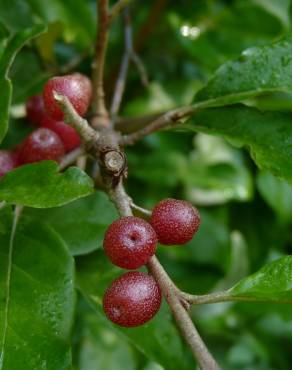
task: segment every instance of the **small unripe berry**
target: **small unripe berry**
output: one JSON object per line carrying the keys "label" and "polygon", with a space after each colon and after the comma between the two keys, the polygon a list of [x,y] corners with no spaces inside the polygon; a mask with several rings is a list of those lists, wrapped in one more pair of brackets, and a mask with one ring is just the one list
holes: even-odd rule
{"label": "small unripe berry", "polygon": [[37,162],[43,160],[52,160],[59,161],[63,157],[64,153],[64,147],[61,140],[56,133],[46,128],[39,128],[30,134],[21,145],[18,153],[19,161],[22,163],[30,163]]}
{"label": "small unripe berry", "polygon": [[155,252],[157,243],[157,237],[155,232],[149,223],[140,218],[132,216],[123,217],[113,222],[109,227],[106,232],[104,240],[104,247],[106,255],[108,256],[112,263],[122,268],[129,269],[135,269],[147,263],[151,256],[153,256]]}
{"label": "small unripe berry", "polygon": [[17,157],[12,151],[4,150],[0,150],[0,177],[4,176],[7,173],[15,168],[18,164]]}
{"label": "small unripe berry", "polygon": [[35,125],[40,127],[41,121],[45,113],[45,110],[42,95],[36,95],[29,98],[26,103],[26,115],[29,121]]}
{"label": "small unripe berry", "polygon": [[160,289],[158,285],[155,281],[152,276],[139,272],[128,272],[112,282],[112,283],[105,293],[103,300],[103,308],[109,320],[123,327],[133,327],[141,325],[149,321],[158,311],[160,307],[162,298]]}
{"label": "small unripe berry", "polygon": [[170,199],[165,199],[158,203],[153,210],[150,222],[158,237],[159,242],[166,245],[180,244],[184,244],[192,239],[194,235],[197,231],[200,225],[200,215],[198,210],[188,202],[182,200]]}
{"label": "small unripe berry", "polygon": [[55,132],[60,138],[64,146],[66,152],[68,152],[80,146],[81,140],[80,142],[80,137],[76,130],[62,121],[57,121],[47,116],[46,116],[42,118],[41,126],[49,129]]}
{"label": "small unripe berry", "polygon": [[56,120],[63,120],[64,116],[63,112],[59,107],[54,97],[54,92],[58,93],[67,97],[79,115],[83,116],[86,112],[90,103],[91,95],[91,84],[89,79],[85,76],[78,73],[64,76],[57,76],[49,79],[44,88],[43,95],[44,102],[46,110],[50,116]]}

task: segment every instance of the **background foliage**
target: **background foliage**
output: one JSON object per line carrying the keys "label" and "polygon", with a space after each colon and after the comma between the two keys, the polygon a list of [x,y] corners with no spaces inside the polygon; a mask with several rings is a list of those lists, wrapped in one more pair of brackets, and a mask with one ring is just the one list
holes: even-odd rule
{"label": "background foliage", "polygon": [[[204,104],[212,108],[202,111],[177,130],[152,135],[134,147],[127,150],[130,172],[127,188],[137,204],[150,208],[163,197],[174,197],[186,199],[199,206],[202,216],[202,226],[196,238],[183,248],[160,247],[158,253],[163,265],[180,288],[195,294],[230,288],[241,279],[257,271],[266,264],[283,257],[251,279],[244,280],[233,289],[233,294],[267,294],[269,300],[291,301],[291,260],[292,240],[292,116],[292,44],[290,18],[292,11],[290,0],[170,0],[146,1],[136,0],[132,7],[135,47],[146,67],[150,82],[147,88],[141,85],[138,72],[132,66],[122,114],[126,116],[145,115],[192,103]],[[46,162],[19,168],[0,182],[0,199],[28,206],[14,234],[10,205],[3,209],[0,216],[0,368],[4,370],[33,369],[126,370],[193,369],[191,355],[179,335],[166,305],[152,322],[139,328],[126,330],[115,327],[106,320],[101,310],[101,300],[105,287],[121,272],[105,260],[101,247],[104,230],[117,215],[112,205],[101,192],[95,191],[88,176],[74,167],[59,175],[52,163]],[[95,2],[88,0],[53,0],[48,3],[40,0],[1,0],[0,5],[0,134],[3,148],[15,146],[31,130],[21,113],[26,97],[39,92],[48,77],[65,72],[72,60],[77,62],[77,70],[89,75],[95,35]],[[288,304],[258,303],[223,303],[193,308],[192,313],[201,333],[224,369],[253,370],[291,369],[292,311]],[[111,32],[106,70],[107,97],[111,95],[123,50],[122,21],[116,21]],[[73,256],[77,265],[74,273]]]}

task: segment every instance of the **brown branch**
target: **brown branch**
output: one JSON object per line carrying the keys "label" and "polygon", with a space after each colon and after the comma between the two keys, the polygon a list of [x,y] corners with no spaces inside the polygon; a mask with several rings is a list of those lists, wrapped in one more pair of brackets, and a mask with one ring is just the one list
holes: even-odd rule
{"label": "brown branch", "polygon": [[140,207],[133,202],[131,198],[130,200],[130,205],[132,210],[137,213],[141,215],[145,218],[149,219],[151,216],[152,212],[148,210],[141,207]]}
{"label": "brown branch", "polygon": [[[185,292],[179,291],[178,293],[181,298],[185,300],[191,305],[210,304],[224,302],[265,302],[265,300],[261,300],[253,297],[241,296],[234,296],[227,290],[228,291],[223,291],[202,295],[193,295]],[[288,301],[283,300],[282,303],[291,303],[291,300],[286,300]]]}
{"label": "brown branch", "polygon": [[92,107],[92,111],[93,117],[91,122],[94,127],[103,126],[107,126],[109,122],[108,117],[108,113],[105,104],[105,97],[103,80],[104,78],[104,68],[108,37],[109,19],[108,0],[97,0],[98,26],[98,31],[96,44],[95,51],[95,55],[94,60],[92,66],[92,82],[93,86]]}
{"label": "brown branch", "polygon": [[158,283],[167,301],[179,327],[194,356],[197,360],[201,370],[219,370],[220,368],[212,356],[199,334],[187,311],[183,306],[173,287],[173,283],[155,256],[153,256],[148,263],[147,267]]}
{"label": "brown branch", "polygon": [[193,114],[197,111],[197,106],[188,106],[186,107],[178,108],[163,114],[147,126],[129,135],[123,137],[122,142],[123,145],[132,145],[144,137],[154,132],[167,128],[172,125],[174,125],[180,122],[180,120]]}
{"label": "brown branch", "polygon": [[149,83],[148,75],[145,67],[139,55],[133,50],[132,49],[131,58],[131,59],[135,66],[140,76],[141,82],[144,87],[148,87]]}
{"label": "brown branch", "polygon": [[[164,296],[167,301],[185,340],[189,345],[194,356],[197,360],[201,370],[220,370],[219,366],[213,358],[200,336],[191,319],[186,309],[181,301],[174,284],[156,257],[154,255],[148,263],[147,266],[149,270],[159,285],[162,291]],[[121,180],[116,188],[111,189],[110,193],[110,197],[116,206],[121,217],[122,216],[131,216],[132,214],[130,199],[125,190]]]}
{"label": "brown branch", "polygon": [[125,50],[119,72],[114,91],[112,103],[110,111],[111,117],[115,117],[118,113],[122,100],[125,88],[125,86],[128,70],[130,58],[130,51],[132,47],[132,33],[129,16],[129,9],[125,7],[124,11],[125,33]]}
{"label": "brown branch", "polygon": [[124,30],[125,36],[125,51],[122,60],[120,68],[118,77],[116,83],[111,107],[110,111],[111,117],[115,118],[117,116],[122,100],[124,94],[127,75],[130,61],[131,61],[135,64],[140,76],[143,85],[147,86],[148,82],[148,77],[144,66],[138,55],[135,52],[133,46],[133,41],[131,21],[130,17],[129,8],[126,6],[123,12],[125,26]]}
{"label": "brown branch", "polygon": [[87,158],[88,158],[86,154],[82,154],[79,156],[78,157],[76,161],[76,166],[83,171],[85,171],[87,163]]}
{"label": "brown branch", "polygon": [[148,14],[148,16],[143,26],[135,39],[134,46],[136,51],[139,52],[144,46],[146,40],[148,40],[149,36],[153,31],[155,28],[159,23],[159,17],[160,17],[165,13],[163,13],[168,1],[169,0],[158,0],[153,3],[153,5]]}
{"label": "brown branch", "polygon": [[147,126],[155,120],[167,112],[159,112],[161,113],[148,114],[148,115],[133,117],[117,117],[115,121],[115,126],[116,130],[124,134],[128,134],[134,132],[135,132]]}
{"label": "brown branch", "polygon": [[109,14],[109,19],[111,23],[123,10],[127,5],[129,5],[132,0],[118,0],[112,7]]}
{"label": "brown branch", "polygon": [[59,165],[59,170],[61,171],[65,169],[67,167],[75,163],[79,157],[83,155],[85,153],[83,148],[78,148],[74,150],[73,150],[66,155],[64,156]]}
{"label": "brown branch", "polygon": [[92,128],[91,128],[86,119],[82,118],[76,111],[71,103],[66,96],[58,94],[54,91],[54,97],[57,102],[62,110],[64,114],[64,121],[69,125],[75,128],[79,133],[81,137],[85,143],[90,144],[98,140],[99,138],[99,133]]}

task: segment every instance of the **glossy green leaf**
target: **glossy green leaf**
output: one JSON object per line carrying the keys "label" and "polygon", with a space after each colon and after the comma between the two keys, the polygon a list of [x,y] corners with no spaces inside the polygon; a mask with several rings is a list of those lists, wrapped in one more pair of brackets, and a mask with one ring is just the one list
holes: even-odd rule
{"label": "glossy green leaf", "polygon": [[198,92],[195,98],[195,102],[204,102],[204,106],[219,106],[237,103],[243,100],[269,92],[282,91],[292,91],[292,41],[289,39],[277,42],[271,45],[260,47],[255,47],[245,50],[237,60],[227,62],[221,66],[203,89]]}
{"label": "glossy green leaf", "polygon": [[137,366],[135,362],[135,354],[131,345],[112,330],[108,326],[103,320],[90,309],[87,311],[80,312],[78,332],[76,334],[79,338],[78,359],[75,367],[79,370],[121,370],[121,366],[127,370],[136,370]]}
{"label": "glossy green leaf", "polygon": [[9,203],[38,208],[46,208],[60,206],[82,197],[89,195],[93,192],[93,182],[88,176],[78,168],[72,167],[61,173],[58,172],[58,166],[56,162],[50,161],[43,161],[38,163],[22,166],[7,174],[0,182],[0,199]]}
{"label": "glossy green leaf", "polygon": [[242,106],[234,106],[234,107],[210,109],[200,112],[191,119],[186,125],[187,128],[215,135],[220,135],[231,141],[234,144],[238,146],[246,146],[250,151],[252,157],[258,166],[263,169],[267,170],[280,177],[284,178],[292,183],[292,133],[291,116],[287,114],[277,113],[261,113],[255,109]]}
{"label": "glossy green leaf", "polygon": [[223,204],[231,200],[244,201],[251,199],[253,192],[252,178],[243,160],[242,153],[238,150],[231,147],[225,140],[221,138],[203,134],[198,134],[195,139],[195,150],[190,154],[189,162],[182,180],[185,185],[187,197],[197,205],[208,205]]}
{"label": "glossy green leaf", "polygon": [[11,34],[15,33],[24,29],[32,27],[37,20],[34,14],[31,13],[30,8],[28,1],[18,0],[1,0],[0,5],[0,20],[5,26]]}
{"label": "glossy green leaf", "polygon": [[44,25],[37,25],[32,28],[20,31],[13,36],[7,43],[4,48],[3,52],[0,52],[0,89],[1,93],[0,106],[0,144],[3,139],[7,131],[8,127],[9,110],[11,102],[12,90],[12,86],[10,81],[8,77],[9,70],[14,59],[17,53],[24,44],[29,40],[44,31]]}
{"label": "glossy green leaf", "polygon": [[[45,82],[48,77],[48,72],[42,70],[42,66],[39,59],[36,58],[35,54],[36,53],[29,49],[24,49],[17,55],[11,69],[9,75],[13,85],[13,89],[12,106],[13,108],[13,104],[20,104],[24,102],[29,97],[37,93],[40,93]],[[22,73],[25,69],[26,73]],[[22,121],[22,125],[25,126],[23,123]]]}
{"label": "glossy green leaf", "polygon": [[40,219],[49,224],[62,236],[72,254],[77,255],[88,253],[94,250],[102,247],[104,234],[107,228],[118,216],[118,215],[113,205],[105,194],[101,192],[97,192],[87,197],[75,201],[62,207],[48,209],[44,210],[36,209],[30,209],[25,211],[30,215],[36,219]]}
{"label": "glossy green leaf", "polygon": [[283,26],[287,29],[289,28],[290,24],[289,13],[289,9],[291,4],[290,0],[252,0],[253,3],[258,6],[262,8],[269,13],[279,19]]}
{"label": "glossy green leaf", "polygon": [[136,328],[127,329],[116,326],[106,319],[102,309],[102,297],[107,286],[118,276],[122,274],[122,270],[119,269],[110,264],[102,252],[99,252],[79,259],[77,267],[77,284],[81,292],[92,307],[108,326],[123,338],[129,340],[138,350],[142,352],[148,357],[161,365],[168,370],[175,370],[179,369],[186,370],[193,368],[193,364],[190,358],[190,354],[185,347],[175,326],[172,321],[171,315],[165,304],[160,310],[158,314],[148,323]]}
{"label": "glossy green leaf", "polygon": [[[226,61],[236,58],[242,51],[250,47],[264,45],[275,39],[283,29],[283,25],[279,19],[274,13],[268,12],[266,8],[254,5],[253,0],[234,0],[231,7],[225,3],[225,7],[221,1],[218,7],[213,2],[213,6],[208,6],[201,18],[195,23],[193,18],[187,25],[185,18],[180,19],[180,24],[176,16],[171,19],[174,27],[180,27],[183,31],[176,40],[174,44],[178,45],[182,50],[186,51],[188,56],[185,60],[195,59],[197,65],[201,65],[205,71],[206,67],[211,73]],[[193,69],[192,78],[194,80],[197,70]]]}
{"label": "glossy green leaf", "polygon": [[292,220],[292,185],[283,180],[279,179],[275,177],[271,174],[267,172],[260,172],[257,177],[257,185],[260,193],[265,200],[272,208],[282,219],[287,221]]}
{"label": "glossy green leaf", "polygon": [[91,46],[90,43],[94,42],[95,30],[95,13],[92,9],[88,1],[80,0],[52,0],[49,6],[41,0],[28,0],[32,12],[34,13],[46,22],[50,22],[60,21],[64,26],[64,37],[67,42],[72,42],[72,40],[87,46]]}
{"label": "glossy green leaf", "polygon": [[95,12],[92,11],[88,1],[78,0],[70,0],[66,1],[60,0],[52,0],[49,4],[44,2],[41,0],[1,0],[0,7],[0,19],[12,33],[21,30],[26,27],[30,27],[41,20],[46,23],[49,23],[60,20],[64,26],[64,37],[68,42],[77,41],[83,45],[88,45],[91,40],[93,40],[95,28],[94,20],[95,16]]}
{"label": "glossy green leaf", "polygon": [[266,265],[257,272],[250,276],[242,280],[229,290],[230,297],[238,297],[244,300],[252,300],[267,301],[292,304],[292,256],[285,256]]}
{"label": "glossy green leaf", "polygon": [[0,220],[0,357],[0,370],[30,370],[34,369],[67,370],[71,369],[70,335],[73,317],[75,300],[74,285],[74,265],[73,261],[60,237],[49,228],[35,221],[21,220],[14,230],[11,209],[7,207],[1,211]]}
{"label": "glossy green leaf", "polygon": [[[202,222],[199,229],[194,238],[185,245],[186,248],[174,247],[169,250],[165,248],[159,248],[159,252],[163,255],[163,253],[173,256],[178,263],[188,263],[192,262],[200,266],[213,266],[222,271],[225,271],[228,265],[230,258],[231,247],[230,238],[230,231],[228,227],[222,219],[222,214],[217,215],[207,211],[203,208],[199,208]],[[193,289],[198,289],[192,278],[189,285]]]}

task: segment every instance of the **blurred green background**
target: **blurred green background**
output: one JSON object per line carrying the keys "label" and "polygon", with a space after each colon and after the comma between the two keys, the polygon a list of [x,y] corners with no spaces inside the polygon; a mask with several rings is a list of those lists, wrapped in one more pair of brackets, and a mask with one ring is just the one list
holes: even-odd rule
{"label": "blurred green background", "polygon": [[[171,197],[189,200],[199,208],[202,216],[202,226],[197,236],[185,247],[159,247],[159,256],[163,265],[180,288],[195,294],[225,289],[270,261],[292,252],[292,186],[269,173],[258,169],[245,149],[236,148],[220,137],[175,130],[152,135],[127,150],[129,165],[128,191],[138,205],[151,209],[160,198]],[[141,116],[159,112],[190,103],[195,93],[221,64],[230,59],[238,57],[244,49],[269,43],[291,34],[290,19],[292,12],[290,0],[161,0],[149,1],[135,0],[131,8],[135,49],[143,61],[149,80],[148,87],[142,86],[137,68],[131,65],[121,116]],[[102,193],[98,193],[58,209],[46,210],[26,210],[30,217],[43,218],[59,232],[76,258],[77,269],[78,301],[73,337],[73,355],[75,370],[127,370],[194,369],[191,356],[173,324],[167,306],[149,325],[132,331],[114,328],[101,314],[100,299],[106,286],[120,272],[105,261],[101,248],[105,227],[117,216],[112,206]],[[13,84],[13,98],[9,131],[2,146],[9,147],[17,144],[31,129],[21,116],[24,101],[31,95],[40,92],[47,77],[75,70],[90,75],[96,21],[95,2],[82,0],[0,0],[0,35],[6,36],[37,23],[48,24],[48,31],[29,44],[17,55],[10,74]],[[224,303],[192,308],[192,315],[203,337],[225,370],[288,370],[292,368],[292,309],[287,305],[248,303]],[[119,18],[112,27],[107,57],[105,86],[109,104],[124,48],[123,23]],[[290,112],[292,108],[292,94],[269,94],[248,103],[261,109]],[[89,302],[95,306],[97,313],[90,306]]]}

